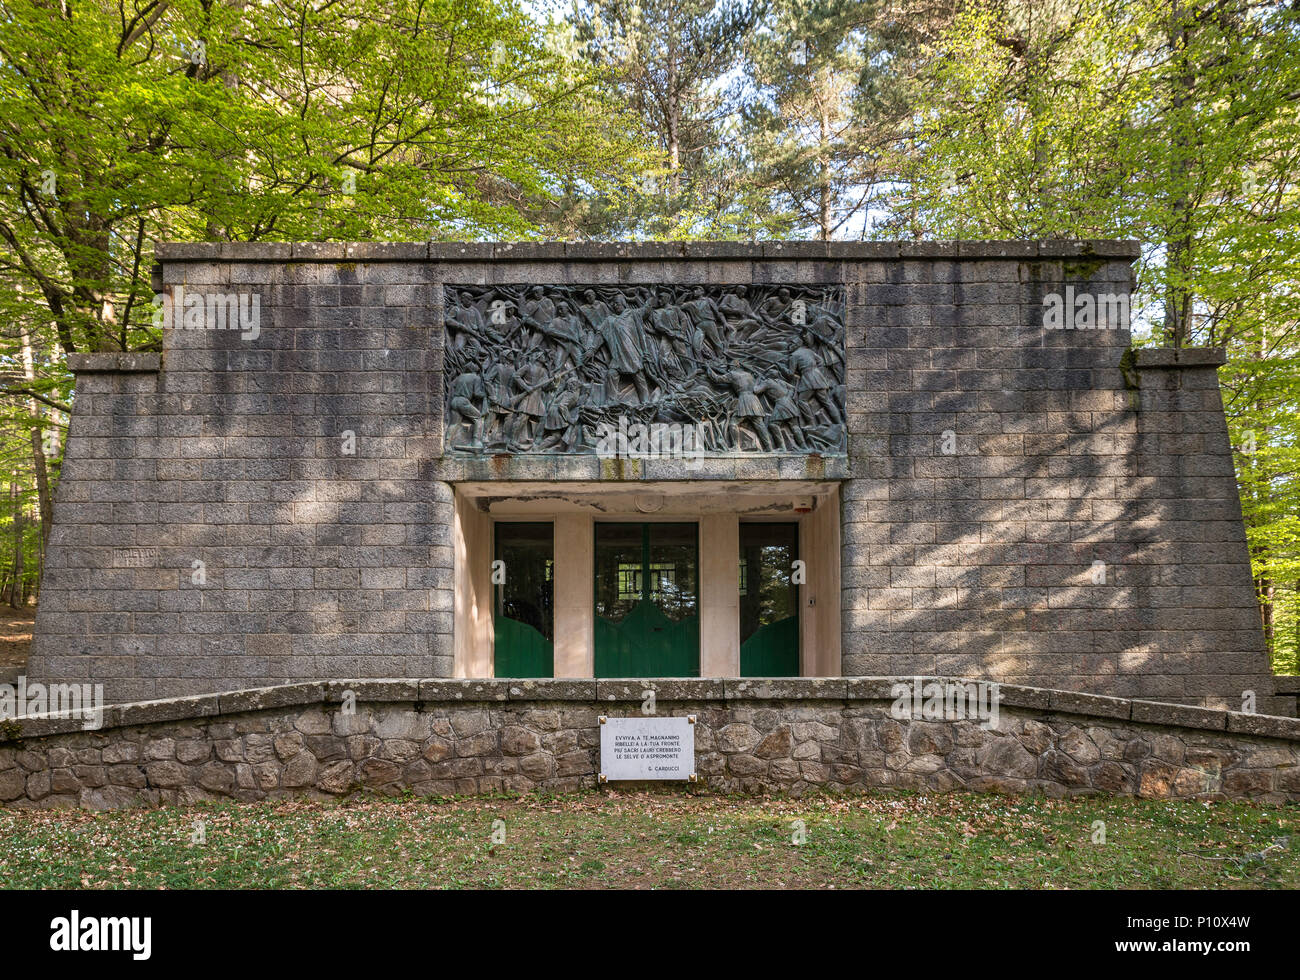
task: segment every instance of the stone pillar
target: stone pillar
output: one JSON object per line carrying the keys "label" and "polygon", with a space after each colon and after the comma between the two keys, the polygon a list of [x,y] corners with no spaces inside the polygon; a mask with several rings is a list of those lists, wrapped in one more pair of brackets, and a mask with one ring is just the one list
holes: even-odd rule
{"label": "stone pillar", "polygon": [[592,518],[587,514],[559,514],[554,521],[554,676],[558,678],[591,678],[594,672],[594,532]]}
{"label": "stone pillar", "polygon": [[[47,547],[33,641],[25,672],[31,681],[46,683],[103,683],[109,701],[142,700],[173,693],[173,689],[160,687],[156,676],[161,666],[183,661],[193,673],[186,681],[192,689],[229,676],[226,659],[202,657],[201,636],[180,634],[179,609],[197,608],[198,594],[189,593],[194,606],[159,605],[158,593],[174,595],[192,575],[188,551],[175,559],[180,533],[160,534],[164,511],[184,512],[181,516],[194,522],[202,505],[171,481],[200,478],[199,459],[162,457],[157,447],[166,438],[198,435],[198,420],[159,417],[161,357],[157,354],[68,354],[66,363],[76,378],[76,399],[54,502],[54,519]],[[157,635],[146,635],[157,623],[171,630],[160,645]],[[242,641],[227,648],[232,660],[243,653]]]}
{"label": "stone pillar", "polygon": [[1135,479],[1121,483],[1122,505],[1142,524],[1146,538],[1114,572],[1132,596],[1132,605],[1145,611],[1139,642],[1120,654],[1119,673],[1143,696],[1241,711],[1248,691],[1254,693],[1256,711],[1263,714],[1292,714],[1296,702],[1276,696],[1255,593],[1230,441],[1216,371],[1227,359],[1222,348],[1138,349],[1127,356],[1124,368],[1130,403],[1136,411]]}
{"label": "stone pillar", "polygon": [[493,600],[491,578],[492,523],[488,515],[478,509],[473,501],[457,492],[453,536],[455,555],[454,572],[455,594],[454,676],[464,678],[485,678],[493,676]]}
{"label": "stone pillar", "polygon": [[840,504],[838,492],[818,501],[818,506],[800,522],[800,559],[805,562],[806,582],[799,589],[801,637],[800,671],[802,676],[827,677],[841,675],[841,624],[839,602],[841,585]]}
{"label": "stone pillar", "polygon": [[704,515],[700,521],[700,643],[701,677],[735,677],[740,673],[738,570],[739,566],[739,520],[736,514]]}

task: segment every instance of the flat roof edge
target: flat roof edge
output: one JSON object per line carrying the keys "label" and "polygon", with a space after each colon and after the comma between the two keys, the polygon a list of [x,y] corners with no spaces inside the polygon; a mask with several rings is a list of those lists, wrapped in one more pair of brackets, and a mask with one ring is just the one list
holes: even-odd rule
{"label": "flat roof edge", "polygon": [[1138,259],[1141,243],[1132,240],[1050,240],[1042,241],[944,241],[844,242],[790,241],[752,242],[656,242],[634,243],[557,242],[302,243],[214,242],[158,242],[154,248],[157,262],[380,262],[683,261],[873,261],[903,259],[991,260],[1064,259]]}

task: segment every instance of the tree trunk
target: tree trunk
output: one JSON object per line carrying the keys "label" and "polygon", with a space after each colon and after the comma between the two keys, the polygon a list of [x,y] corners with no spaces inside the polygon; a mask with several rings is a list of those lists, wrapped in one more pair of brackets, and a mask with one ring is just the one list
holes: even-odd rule
{"label": "tree trunk", "polygon": [[667,70],[667,104],[668,112],[667,125],[668,159],[670,173],[669,186],[670,192],[675,202],[680,190],[680,103],[677,91],[677,68],[675,60],[675,48],[670,39],[669,59]]}
{"label": "tree trunk", "polygon": [[1258,581],[1259,598],[1262,624],[1267,648],[1271,655],[1274,648],[1275,630],[1275,590],[1272,578],[1262,577]]}
{"label": "tree trunk", "polygon": [[[832,233],[830,148],[831,144],[830,123],[827,106],[829,94],[819,90],[817,97],[819,112],[819,210],[820,240],[829,241]],[[826,78],[820,72],[818,78]]]}
{"label": "tree trunk", "polygon": [[[1275,591],[1271,568],[1272,552],[1267,546],[1256,550],[1256,559],[1261,573],[1256,581],[1262,626],[1270,661],[1275,651]],[[1268,428],[1261,426],[1260,431],[1253,432],[1254,446],[1248,462],[1252,471],[1252,486],[1256,495],[1257,513],[1261,512],[1258,505],[1267,508],[1271,502],[1274,482],[1271,477],[1261,478],[1258,461],[1261,450],[1269,444],[1270,434]],[[1254,351],[1255,371],[1256,378],[1262,373],[1260,367],[1266,356],[1268,339],[1266,325],[1261,325],[1258,348]],[[1267,418],[1265,402],[1257,400],[1254,404],[1255,418],[1262,419]]]}
{"label": "tree trunk", "polygon": [[17,611],[22,611],[23,551],[22,547],[23,519],[19,489],[16,482],[11,482],[11,497],[14,533],[13,586],[10,597],[10,606]]}
{"label": "tree trunk", "polygon": [[[52,504],[48,479],[47,461],[45,457],[41,426],[37,424],[31,429],[31,442],[40,520],[42,556],[48,537],[52,520]],[[35,380],[33,351],[27,329],[23,326],[20,331],[24,374],[30,388]],[[41,405],[34,399],[29,399],[29,409],[35,422],[39,423],[42,417]]]}
{"label": "tree trunk", "polygon": [[1172,122],[1176,129],[1171,142],[1175,150],[1170,176],[1174,193],[1167,232],[1167,276],[1165,292],[1165,338],[1167,346],[1180,347],[1187,342],[1191,328],[1192,295],[1186,281],[1193,263],[1192,208],[1189,198],[1193,156],[1183,109],[1192,100],[1196,82],[1188,49],[1191,42],[1190,16],[1179,2],[1172,6],[1169,42],[1172,56],[1180,65],[1172,100]]}

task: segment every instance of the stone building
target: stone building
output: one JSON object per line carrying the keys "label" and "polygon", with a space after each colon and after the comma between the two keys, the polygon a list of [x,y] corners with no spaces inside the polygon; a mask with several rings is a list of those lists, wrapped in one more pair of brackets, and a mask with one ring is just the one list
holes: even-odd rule
{"label": "stone building", "polygon": [[111,701],[134,700],[336,678],[944,675],[1235,709],[1253,692],[1261,712],[1281,713],[1265,655],[1212,350],[1130,350],[1128,303],[1136,245],[1122,242],[890,244],[163,244],[157,250],[162,353],[73,355],[76,395],[29,672],[34,680],[103,683]]}

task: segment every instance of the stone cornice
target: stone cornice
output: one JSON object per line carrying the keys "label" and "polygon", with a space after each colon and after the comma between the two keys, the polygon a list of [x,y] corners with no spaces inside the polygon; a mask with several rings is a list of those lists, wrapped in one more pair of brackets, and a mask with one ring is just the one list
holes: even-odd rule
{"label": "stone cornice", "polygon": [[75,373],[139,373],[158,372],[161,367],[161,355],[156,353],[70,353],[66,359],[68,368]]}
{"label": "stone cornice", "polygon": [[399,262],[668,261],[890,260],[898,258],[964,260],[1138,259],[1141,244],[1130,240],[1052,240],[1039,242],[998,241],[817,242],[813,241],[600,243],[596,242],[255,243],[207,243],[161,242],[154,245],[157,262]]}
{"label": "stone cornice", "polygon": [[1227,363],[1227,357],[1225,348],[1212,347],[1168,348],[1135,348],[1133,355],[1135,366],[1140,369],[1173,368],[1189,368],[1218,367]]}

